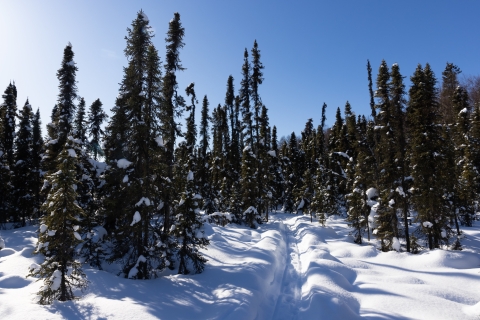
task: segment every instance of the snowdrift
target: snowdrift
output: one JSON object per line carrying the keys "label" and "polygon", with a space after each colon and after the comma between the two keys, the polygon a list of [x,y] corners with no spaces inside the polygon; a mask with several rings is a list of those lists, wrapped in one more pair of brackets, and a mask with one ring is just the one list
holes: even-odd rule
{"label": "snowdrift", "polygon": [[0,231],[6,247],[0,251],[0,319],[111,319],[316,319],[478,319],[480,315],[480,297],[477,292],[480,287],[480,231],[479,224],[467,229],[463,251],[432,250],[416,255],[403,252],[382,253],[374,248],[374,241],[359,246],[351,242],[348,228],[342,219],[329,218],[326,228],[310,222],[308,217],[280,213],[271,215],[271,221],[255,230],[231,224],[224,226],[206,224],[206,232],[212,244],[203,252],[209,261],[203,274],[183,276],[166,272],[162,278],[145,281],[119,278],[114,273],[83,267],[91,284],[78,301],[43,306],[36,304],[36,293],[42,283],[25,277],[31,263],[41,263],[43,257],[32,255],[36,242],[36,227],[28,227],[14,230]]}

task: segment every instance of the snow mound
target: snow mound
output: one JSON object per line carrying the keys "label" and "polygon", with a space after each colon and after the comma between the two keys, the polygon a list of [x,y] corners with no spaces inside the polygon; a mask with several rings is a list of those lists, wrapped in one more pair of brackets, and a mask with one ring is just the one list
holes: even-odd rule
{"label": "snow mound", "polygon": [[119,159],[117,162],[117,167],[121,169],[125,169],[129,167],[129,166],[133,163],[129,161],[123,158],[124,159]]}

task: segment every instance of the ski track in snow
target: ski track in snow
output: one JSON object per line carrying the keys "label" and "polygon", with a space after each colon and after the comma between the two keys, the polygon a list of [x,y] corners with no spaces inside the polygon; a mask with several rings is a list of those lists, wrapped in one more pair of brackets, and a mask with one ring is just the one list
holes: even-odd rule
{"label": "ski track in snow", "polygon": [[300,275],[301,271],[301,264],[296,237],[293,229],[293,225],[287,222],[284,223],[276,219],[280,223],[288,252],[286,256],[284,273],[282,278],[281,291],[277,300],[272,320],[294,319],[298,319],[298,302],[300,299],[301,277]]}

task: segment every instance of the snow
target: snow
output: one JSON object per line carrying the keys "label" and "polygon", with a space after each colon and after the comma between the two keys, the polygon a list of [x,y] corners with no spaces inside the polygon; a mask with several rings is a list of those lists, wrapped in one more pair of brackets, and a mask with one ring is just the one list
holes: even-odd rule
{"label": "snow", "polygon": [[151,204],[151,200],[150,202],[149,198],[143,197],[134,205],[137,207],[142,206],[140,205],[145,204],[146,206],[150,206]]}
{"label": "snow", "polygon": [[462,109],[459,113],[459,114],[468,113],[468,112],[467,108]]}
{"label": "snow", "polygon": [[270,156],[275,157],[276,157],[276,152],[273,150],[271,150],[267,152]]}
{"label": "snow", "polygon": [[187,176],[187,181],[192,181],[194,179],[194,175],[192,171],[189,171],[188,175]]}
{"label": "snow", "polygon": [[137,260],[137,262],[133,268],[129,271],[128,278],[130,279],[135,278],[138,272],[139,263],[141,262],[145,263],[146,262],[146,258],[142,255],[141,254]]}
{"label": "snow", "polygon": [[161,147],[165,147],[165,142],[162,137],[160,137],[160,136],[155,139],[155,140],[158,146]]}
{"label": "snow", "polygon": [[123,158],[124,159],[121,159],[117,160],[117,167],[123,169],[125,169],[129,167],[129,166],[133,163],[129,161]]}
{"label": "snow", "polygon": [[82,240],[82,239],[78,232],[74,231],[76,232],[73,233],[75,238],[80,241]]}
{"label": "snow", "polygon": [[401,247],[401,245],[398,239],[399,238],[393,237],[392,242],[392,248],[398,252],[400,251]]}
{"label": "snow", "polygon": [[402,187],[400,186],[398,186],[395,191],[401,196],[404,197],[406,196],[404,191]]}
{"label": "snow", "polygon": [[[90,284],[79,300],[44,306],[35,303],[35,295],[42,285],[42,281],[25,277],[29,269],[37,269],[43,261],[42,254],[32,255],[36,244],[38,225],[1,231],[8,248],[0,250],[0,293],[4,298],[0,304],[0,318],[26,320],[35,319],[245,319],[478,319],[480,315],[480,298],[477,291],[480,286],[480,222],[474,220],[474,227],[464,228],[463,251],[425,250],[416,255],[404,252],[405,244],[400,241],[400,251],[382,252],[375,248],[376,240],[359,245],[353,243],[348,235],[351,231],[343,219],[337,216],[329,216],[325,227],[305,216],[279,213],[270,213],[270,222],[260,225],[257,229],[231,224],[222,227],[205,222],[204,235],[211,243],[203,253],[208,261],[204,272],[197,275],[180,275],[168,270],[159,278],[145,281],[127,279],[116,275],[112,265],[105,264],[104,271],[82,265]],[[141,255],[127,277],[134,278],[140,263],[147,260]],[[52,278],[52,290],[57,286],[60,275],[58,271]]]}
{"label": "snow", "polygon": [[56,232],[56,230],[48,230],[48,236],[55,236]]}
{"label": "snow", "polygon": [[426,222],[423,222],[423,226],[426,228],[430,228],[434,225],[430,222],[428,221],[424,221]]}
{"label": "snow", "polygon": [[142,20],[143,20],[147,23],[149,23],[149,19],[147,15],[142,11],[141,10],[140,14],[142,18]]}
{"label": "snow", "polygon": [[139,212],[137,210],[134,214],[132,222],[130,225],[131,226],[135,225],[137,222],[141,221],[141,216]]}
{"label": "snow", "polygon": [[45,224],[41,224],[39,229],[40,233],[44,233],[48,228]]}
{"label": "snow", "polygon": [[1,237],[0,238],[0,250],[1,250],[6,248],[4,239]]}
{"label": "snow", "polygon": [[304,199],[302,199],[299,204],[297,208],[297,210],[299,210],[303,209],[305,201],[304,203]]}
{"label": "snow", "polygon": [[54,271],[50,279],[52,282],[50,286],[51,290],[54,291],[60,289],[61,279],[62,274],[60,270],[58,270],[58,269]]}
{"label": "snow", "polygon": [[366,192],[366,193],[368,200],[373,200],[374,197],[378,197],[379,196],[378,192],[376,188],[369,188]]}
{"label": "snow", "polygon": [[346,153],[342,152],[334,152],[334,154],[337,154],[349,160],[350,160],[350,158]]}
{"label": "snow", "polygon": [[125,175],[122,181],[123,183],[127,183],[129,180],[129,179],[128,175]]}
{"label": "snow", "polygon": [[75,158],[77,156],[75,150],[73,149],[67,149],[68,155],[73,158]]}

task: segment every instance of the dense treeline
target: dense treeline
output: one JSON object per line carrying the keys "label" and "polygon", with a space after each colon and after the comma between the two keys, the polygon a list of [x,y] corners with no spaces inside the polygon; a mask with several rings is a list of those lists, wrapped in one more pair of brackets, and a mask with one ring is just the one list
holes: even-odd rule
{"label": "dense treeline", "polygon": [[[353,241],[359,243],[375,234],[383,251],[404,249],[415,253],[423,247],[461,249],[461,225],[470,226],[478,205],[480,156],[480,106],[478,85],[473,78],[462,87],[458,78],[461,71],[455,64],[447,63],[440,88],[429,64],[418,66],[411,78],[411,86],[407,92],[399,66],[381,62],[374,92],[371,65],[367,65],[372,116],[357,116],[347,101],[343,114],[337,109],[334,126],[325,128],[327,104],[323,104],[318,128],[310,118],[300,136],[293,133],[286,139],[278,139],[276,127],[269,124],[268,112],[259,92],[264,79],[260,50],[256,41],[250,51],[245,48],[239,88],[236,95],[233,76],[228,76],[224,103],[212,108],[206,94],[199,105],[193,82],[185,90],[185,99],[177,82],[177,73],[184,70],[180,57],[185,32],[177,12],[169,23],[164,63],[153,43],[148,18],[141,10],[127,32],[125,53],[128,62],[110,118],[103,131],[103,123],[108,119],[98,98],[86,112],[86,101],[79,96],[76,81],[77,68],[71,43],[67,45],[58,71],[59,93],[48,124],[46,137],[42,137],[39,110],[34,114],[28,100],[22,110],[17,110],[15,84],[8,84],[0,110],[0,224],[20,227],[32,222],[39,224],[39,240],[36,252],[46,256],[45,264],[32,267],[30,275],[45,280],[39,295],[41,304],[74,299],[73,289],[87,284],[80,265],[87,264],[100,269],[104,263],[118,263],[123,277],[142,279],[156,278],[166,267],[182,274],[203,272],[206,260],[198,250],[209,245],[202,228],[205,218],[222,225],[231,222],[244,224],[254,228],[268,219],[269,212],[274,210],[309,215],[323,225],[329,215],[345,215],[352,228]],[[196,108],[201,108],[201,120],[195,120]],[[185,130],[177,123],[185,114]]]}

